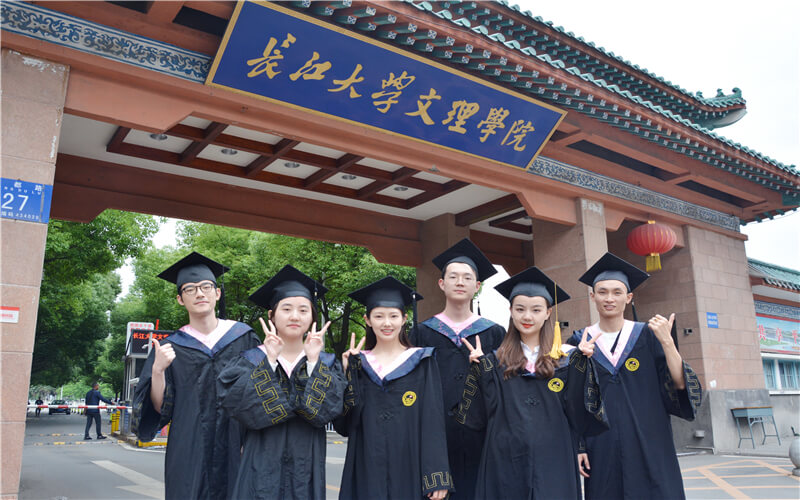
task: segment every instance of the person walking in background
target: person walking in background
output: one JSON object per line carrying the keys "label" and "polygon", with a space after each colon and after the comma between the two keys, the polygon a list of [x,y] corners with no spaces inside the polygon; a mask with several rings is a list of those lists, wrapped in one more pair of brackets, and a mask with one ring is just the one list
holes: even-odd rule
{"label": "person walking in background", "polygon": [[[41,412],[41,408],[38,406],[44,404],[43,400],[40,397],[36,399],[35,403],[37,406],[36,410],[35,408],[35,414],[38,418]],[[88,427],[87,429],[87,435],[88,433]]]}
{"label": "person walking in background", "polygon": [[[86,423],[84,436],[84,440],[91,440],[89,433],[92,421],[95,421],[96,429],[97,439],[106,439],[106,436],[101,433],[101,421],[99,409],[95,408],[86,408]],[[86,406],[97,405],[102,401],[108,404],[113,404],[112,401],[103,397],[99,390],[99,383],[94,383],[91,390],[86,393],[85,400]]]}

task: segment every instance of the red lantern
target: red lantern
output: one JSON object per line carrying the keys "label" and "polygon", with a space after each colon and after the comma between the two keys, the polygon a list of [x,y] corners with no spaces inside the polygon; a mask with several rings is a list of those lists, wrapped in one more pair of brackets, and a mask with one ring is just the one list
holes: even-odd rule
{"label": "red lantern", "polygon": [[629,249],[637,255],[646,256],[646,272],[661,270],[660,254],[664,253],[672,249],[676,243],[677,237],[675,233],[669,226],[652,221],[648,221],[648,223],[640,226],[631,231],[627,238],[627,245]]}

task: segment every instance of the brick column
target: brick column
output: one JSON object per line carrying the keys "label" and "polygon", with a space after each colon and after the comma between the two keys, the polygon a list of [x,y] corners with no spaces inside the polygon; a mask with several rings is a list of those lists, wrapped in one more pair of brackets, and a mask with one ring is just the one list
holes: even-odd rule
{"label": "brick column", "polygon": [[569,322],[569,327],[562,332],[565,337],[576,329],[582,328],[599,320],[598,313],[589,300],[589,288],[578,281],[579,277],[598,259],[607,251],[606,226],[603,202],[577,198],[575,205],[577,225],[569,226],[533,219],[533,230],[534,264],[556,281],[571,296],[571,300],[559,306],[559,320]]}
{"label": "brick column", "polygon": [[418,321],[422,321],[442,311],[445,305],[445,298],[438,285],[438,281],[441,277],[441,271],[432,263],[432,259],[451,246],[464,238],[469,237],[469,228],[455,225],[455,214],[443,214],[426,221],[422,224],[420,235],[422,246],[422,266],[416,269],[417,290],[425,299],[418,304]]}
{"label": "brick column", "polygon": [[[0,447],[3,455],[0,488],[0,499],[17,498],[25,429],[26,408],[47,228],[46,224],[0,218],[0,236],[2,248],[2,261],[0,265],[0,305],[19,307],[18,323],[0,323],[0,364],[2,408],[0,412]],[[69,73],[67,66],[36,59],[7,49],[2,49],[2,77],[0,81],[2,116],[2,178],[47,184],[53,184],[57,148]]]}

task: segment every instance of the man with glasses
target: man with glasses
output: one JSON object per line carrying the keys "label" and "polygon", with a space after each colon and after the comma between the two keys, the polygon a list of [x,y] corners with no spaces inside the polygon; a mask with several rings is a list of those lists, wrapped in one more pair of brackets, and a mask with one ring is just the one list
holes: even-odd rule
{"label": "man with glasses", "polygon": [[434,258],[433,263],[442,271],[442,277],[437,283],[444,294],[446,303],[444,311],[421,323],[411,332],[410,339],[413,344],[420,347],[436,347],[435,356],[440,372],[444,402],[449,465],[456,490],[449,498],[466,499],[474,498],[475,482],[484,439],[484,432],[475,431],[458,424],[453,417],[453,410],[461,400],[465,381],[470,369],[469,351],[462,340],[467,339],[474,346],[478,336],[485,352],[491,352],[499,347],[506,332],[503,327],[473,312],[471,308],[472,300],[479,290],[481,282],[497,272],[489,260],[470,240],[465,238]]}
{"label": "man with glasses", "polygon": [[158,276],[177,285],[177,302],[187,309],[189,322],[160,343],[153,338],[151,351],[142,370],[134,395],[132,428],[141,441],[151,441],[162,427],[170,424],[165,464],[165,498],[217,499],[230,497],[239,465],[242,437],[237,421],[228,418],[216,400],[216,378],[229,361],[244,351],[261,344],[253,330],[246,324],[217,317],[215,309],[223,294],[216,281],[228,268],[194,251]]}

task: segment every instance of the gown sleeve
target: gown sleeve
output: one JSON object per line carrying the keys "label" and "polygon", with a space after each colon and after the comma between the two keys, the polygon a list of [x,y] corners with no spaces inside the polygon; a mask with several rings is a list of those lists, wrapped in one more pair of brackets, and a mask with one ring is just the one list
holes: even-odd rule
{"label": "gown sleeve", "polygon": [[578,350],[574,349],[570,352],[568,365],[566,390],[562,393],[564,409],[571,427],[576,436],[581,436],[575,440],[580,443],[583,437],[596,435],[609,429],[609,425],[600,390],[594,370],[593,362]]}
{"label": "gown sleeve", "polygon": [[344,394],[347,382],[340,364],[333,355],[322,353],[311,374],[307,375],[304,370],[298,370],[303,375],[297,375],[295,383],[295,413],[315,427],[322,427],[342,413]]}
{"label": "gown sleeve", "polygon": [[685,389],[677,390],[671,376],[662,347],[649,327],[645,325],[645,331],[641,334],[649,336],[651,351],[656,362],[662,399],[667,412],[677,417],[690,421],[694,420],[697,411],[702,401],[702,389],[699,379],[688,363],[682,360],[682,366],[685,382]]}
{"label": "gown sleeve", "polygon": [[487,406],[494,408],[496,404],[496,392],[493,386],[494,380],[494,366],[495,358],[484,355],[479,359],[479,363],[471,363],[469,372],[466,378],[461,400],[454,410],[454,417],[456,421],[470,429],[480,431],[486,427],[488,419],[488,413]]}
{"label": "gown sleeve", "polygon": [[165,392],[160,412],[155,409],[150,398],[152,374],[152,368],[155,353],[151,352],[147,359],[139,377],[139,381],[134,392],[133,403],[133,414],[131,424],[132,432],[143,442],[151,441],[159,431],[171,421],[175,397],[175,385],[173,381],[173,366],[168,367],[165,372]]}
{"label": "gown sleeve", "polygon": [[420,400],[422,405],[421,413],[423,421],[421,426],[420,445],[420,461],[423,491],[421,495],[426,496],[430,493],[443,489],[454,492],[454,486],[448,463],[448,454],[444,416],[442,390],[437,363],[433,358],[427,358],[427,371]]}
{"label": "gown sleeve", "polygon": [[288,394],[282,389],[278,376],[271,368],[265,356],[257,366],[250,360],[240,355],[232,360],[217,377],[218,393],[218,398],[221,405],[231,417],[235,419],[244,427],[250,429],[261,429],[285,422],[294,416]]}
{"label": "gown sleeve", "polygon": [[348,437],[350,429],[357,425],[357,421],[359,417],[361,400],[359,389],[358,376],[361,369],[361,359],[360,355],[350,355],[348,363],[348,367],[345,373],[346,384],[343,396],[343,402],[340,415],[333,420],[333,425],[336,432],[343,436]]}

